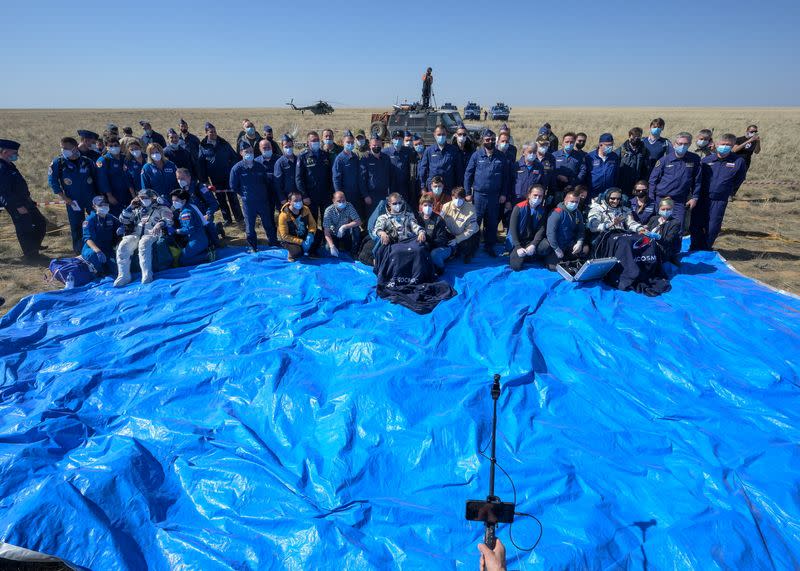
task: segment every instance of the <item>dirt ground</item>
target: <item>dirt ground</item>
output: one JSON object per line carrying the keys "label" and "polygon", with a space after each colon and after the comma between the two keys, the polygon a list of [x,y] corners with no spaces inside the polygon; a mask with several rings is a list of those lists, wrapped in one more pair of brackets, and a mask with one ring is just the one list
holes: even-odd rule
{"label": "dirt ground", "polygon": [[[722,233],[715,247],[739,271],[780,289],[800,294],[800,158],[795,147],[781,143],[784,139],[795,140],[800,126],[800,109],[665,109],[514,109],[509,123],[517,143],[532,138],[539,124],[545,120],[551,123],[556,135],[572,129],[588,132],[591,143],[603,131],[610,130],[619,144],[624,139],[630,126],[646,127],[653,116],[663,116],[667,122],[666,136],[681,130],[694,132],[704,127],[714,128],[716,133],[730,131],[739,134],[749,122],[758,123],[763,137],[763,153],[754,157],[748,180],[728,208]],[[28,181],[35,201],[53,200],[46,182],[47,166],[58,151],[58,139],[80,128],[91,128],[101,133],[106,122],[135,126],[134,133],[139,135],[138,119],[149,119],[162,135],[181,117],[185,117],[194,133],[202,135],[202,124],[208,119],[215,123],[221,136],[234,142],[244,116],[253,119],[259,128],[268,121],[278,135],[288,130],[303,135],[307,129],[331,127],[340,135],[343,129],[368,129],[370,113],[379,110],[359,109],[338,110],[330,116],[301,115],[286,109],[236,110],[131,110],[0,110],[0,136],[18,140],[23,144],[18,165]],[[60,288],[62,284],[47,280],[48,271],[44,264],[29,265],[23,262],[13,227],[6,213],[0,211],[0,296],[7,300],[0,310],[1,316],[22,298],[33,293]],[[51,258],[72,256],[65,208],[62,204],[40,207],[48,222],[45,254]],[[244,246],[243,229],[232,227],[229,233],[233,245]]]}

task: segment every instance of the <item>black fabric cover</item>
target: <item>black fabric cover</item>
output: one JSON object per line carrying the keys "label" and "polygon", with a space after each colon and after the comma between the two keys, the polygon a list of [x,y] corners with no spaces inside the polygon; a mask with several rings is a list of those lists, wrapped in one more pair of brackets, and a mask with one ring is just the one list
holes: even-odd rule
{"label": "black fabric cover", "polygon": [[616,231],[605,232],[598,242],[595,251],[595,258],[615,257],[620,262],[605,276],[604,281],[612,287],[625,291],[631,290],[650,296],[657,296],[670,290],[671,286],[662,267],[660,250],[657,246],[656,241],[640,234]]}

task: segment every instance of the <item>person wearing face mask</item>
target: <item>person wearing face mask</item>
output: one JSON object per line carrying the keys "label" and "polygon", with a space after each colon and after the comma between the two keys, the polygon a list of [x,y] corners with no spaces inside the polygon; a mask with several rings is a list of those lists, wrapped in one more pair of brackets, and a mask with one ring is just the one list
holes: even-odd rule
{"label": "person wearing face mask", "polygon": [[14,164],[19,158],[20,143],[7,139],[0,139],[0,206],[8,212],[14,225],[18,241],[22,250],[24,259],[31,261],[44,261],[48,259],[39,253],[46,231],[46,220],[32,199],[25,179]]}
{"label": "person wearing face mask", "polygon": [[661,259],[666,263],[679,264],[678,258],[681,250],[681,243],[682,231],[680,221],[674,218],[673,213],[674,201],[669,198],[665,198],[660,201],[657,214],[651,218],[647,225],[647,229],[650,236],[655,239],[662,254]]}
{"label": "person wearing face mask", "polygon": [[760,140],[760,136],[758,132],[758,128],[754,123],[747,127],[745,135],[741,137],[737,137],[732,150],[733,153],[743,158],[746,166],[746,170],[749,170],[753,154],[759,154],[761,149]]}
{"label": "person wearing face mask", "polygon": [[126,126],[122,128],[123,136],[119,140],[121,151],[122,156],[125,157],[128,155],[129,145],[134,142],[138,143],[141,148],[141,143],[138,138],[134,137],[132,128],[130,126]]}
{"label": "person wearing face mask", "polygon": [[466,190],[462,187],[456,187],[452,193],[453,199],[442,207],[441,215],[452,238],[448,243],[452,250],[452,254],[461,257],[464,263],[469,263],[472,259],[479,246],[479,226],[475,208],[473,204],[466,201]]}
{"label": "person wearing face mask", "polygon": [[509,231],[506,241],[506,247],[509,252],[509,263],[512,270],[517,271],[521,270],[524,263],[532,261],[536,258],[539,245],[545,237],[546,227],[546,215],[544,207],[545,188],[539,184],[535,184],[529,190],[525,199],[514,206],[510,216]]}
{"label": "person wearing face mask", "polygon": [[713,133],[711,129],[703,129],[698,132],[696,139],[696,146],[693,152],[698,155],[702,159],[714,152]]}
{"label": "person wearing face mask", "polygon": [[268,141],[272,149],[273,155],[277,157],[280,157],[282,150],[280,145],[274,139],[273,129],[268,123],[263,126],[264,139]]}
{"label": "person wearing face mask", "polygon": [[197,206],[191,203],[189,193],[183,189],[176,189],[170,193],[172,208],[177,216],[177,225],[168,227],[168,232],[176,238],[176,242],[181,249],[178,261],[179,266],[188,266],[200,264],[209,260],[209,241],[206,229],[206,221]]}
{"label": "person wearing face mask", "polygon": [[277,187],[274,177],[275,166],[280,156],[275,154],[272,148],[270,140],[265,139],[261,139],[259,146],[260,156],[255,157],[255,161],[260,163],[266,168],[267,172],[269,192],[268,191],[269,211],[273,217],[273,222],[277,214],[277,211],[281,203],[278,196]]}
{"label": "person wearing face mask", "polygon": [[419,176],[419,169],[420,163],[425,152],[425,147],[423,139],[417,132],[412,135],[412,148],[410,167],[411,194],[412,198],[410,202],[412,208],[418,205],[418,201],[420,194],[419,190],[422,183]]}
{"label": "person wearing face mask", "polygon": [[646,228],[634,218],[630,207],[624,204],[624,196],[620,188],[610,188],[591,203],[587,224],[590,232],[594,235],[595,242],[603,233],[614,230],[644,233]]}
{"label": "person wearing face mask", "polygon": [[414,214],[409,211],[402,197],[397,193],[391,193],[386,200],[386,211],[377,217],[373,231],[383,246],[387,246],[415,239],[420,244],[426,241],[425,229],[418,224]]}
{"label": "person wearing face mask", "polygon": [[673,217],[683,224],[686,208],[693,209],[696,205],[700,195],[701,183],[701,174],[700,157],[688,150],[692,140],[692,135],[687,132],[681,132],[676,136],[674,148],[657,162],[649,177],[650,199],[657,203],[662,199],[668,197],[674,200]]}
{"label": "person wearing face mask", "polygon": [[670,140],[661,136],[666,122],[661,118],[656,118],[651,121],[649,136],[642,140],[649,155],[648,176],[655,166],[659,159],[667,154],[672,146]]}
{"label": "person wearing face mask", "polygon": [[222,247],[219,237],[224,238],[225,233],[221,223],[214,223],[214,213],[219,210],[219,205],[215,197],[213,192],[208,189],[207,185],[199,183],[193,179],[189,170],[184,168],[178,168],[176,174],[178,185],[181,190],[185,190],[188,194],[189,200],[189,204],[196,206],[200,211],[204,220],[206,231],[211,243],[216,247]]}
{"label": "person wearing face mask", "polygon": [[166,141],[163,135],[153,130],[149,121],[143,120],[138,122],[144,131],[140,139],[144,148],[151,143],[158,143],[162,148],[166,146]]}
{"label": "person wearing face mask", "polygon": [[337,155],[343,151],[343,147],[337,143],[334,138],[334,133],[332,129],[327,128],[322,131],[322,150],[328,154],[332,165]]}
{"label": "person wearing face mask", "polygon": [[288,251],[288,261],[293,262],[305,255],[313,255],[316,245],[317,224],[310,210],[303,202],[302,194],[297,191],[291,191],[288,196],[286,203],[282,206],[278,221],[278,236],[281,247]]}
{"label": "person wearing face mask", "polygon": [[599,139],[599,147],[587,154],[587,160],[591,168],[590,177],[591,182],[589,196],[590,201],[602,193],[609,188],[617,186],[619,170],[619,155],[613,151],[614,142],[613,137],[610,133],[603,133]]}
{"label": "person wearing face mask", "polygon": [[[452,138],[451,142],[457,149],[461,157],[461,163],[464,169],[465,169],[470,158],[477,148],[470,137],[466,128],[463,124],[459,124],[456,133]],[[463,185],[463,178],[464,174],[462,171],[458,178],[460,185]]]}
{"label": "person wearing face mask", "polygon": [[238,198],[235,193],[227,191],[231,169],[240,159],[239,155],[224,138],[218,136],[215,126],[209,122],[205,122],[205,136],[200,142],[196,165],[199,181],[203,184],[208,184],[217,195],[225,225],[232,225],[234,220],[238,223],[243,223],[244,219]]}
{"label": "person wearing face mask", "polygon": [[505,123],[503,123],[498,131],[497,140],[497,147],[512,163],[516,162],[517,150],[512,137],[510,127]]}
{"label": "person wearing face mask", "polygon": [[449,244],[452,238],[448,232],[446,224],[441,216],[434,211],[434,198],[432,193],[424,193],[420,200],[420,210],[416,216],[418,224],[423,228],[426,236],[425,242],[431,254],[431,258],[438,274],[443,273],[445,262],[451,255],[454,250]]}
{"label": "person wearing face mask", "polygon": [[315,220],[320,220],[326,204],[333,192],[331,160],[329,154],[322,149],[319,135],[315,130],[307,133],[307,148],[298,156],[295,177],[296,188],[304,196],[303,201],[309,208]]}
{"label": "person wearing face mask", "polygon": [[576,148],[575,144],[577,135],[573,132],[567,132],[563,137],[563,147],[552,153],[555,164],[556,185],[562,190],[567,186],[572,186],[585,183],[587,178],[587,167],[584,153]]}
{"label": "person wearing face mask", "polygon": [[288,195],[296,190],[295,186],[297,158],[294,152],[294,142],[292,137],[288,134],[284,134],[281,139],[281,155],[275,163],[273,174],[273,182],[277,200],[283,205],[288,201]]}
{"label": "person wearing face mask", "polygon": [[536,142],[530,141],[522,145],[522,158],[515,164],[512,172],[514,193],[514,201],[506,201],[503,222],[505,227],[509,228],[511,214],[515,203],[527,200],[530,189],[535,185],[539,185],[545,190],[544,201],[553,196],[556,188],[555,179],[555,160],[549,152],[549,141],[545,135],[540,135]]}
{"label": "person wearing face mask", "polygon": [[413,149],[413,134],[411,131],[405,130],[404,135],[403,146],[410,149]]}
{"label": "person wearing face mask", "polygon": [[649,184],[647,180],[642,179],[637,181],[634,186],[633,195],[630,204],[632,213],[637,222],[644,224],[648,222],[655,213],[657,204],[649,198]]}
{"label": "person wearing face mask", "polygon": [[260,149],[259,144],[262,138],[256,129],[254,123],[248,119],[244,119],[242,125],[242,129],[237,136],[236,147],[237,149],[241,148],[242,141],[247,142],[253,150],[256,158],[260,157]]}
{"label": "person wearing face mask", "polygon": [[566,194],[563,202],[558,205],[549,215],[546,228],[546,238],[541,241],[536,252],[543,258],[548,269],[556,272],[556,266],[559,262],[585,258],[589,251],[588,245],[584,245],[585,224],[583,216],[578,207],[580,200],[579,194],[575,190]]}
{"label": "person wearing face mask", "polygon": [[475,207],[478,224],[483,226],[483,246],[486,253],[492,257],[498,256],[495,249],[501,204],[506,203],[506,197],[510,196],[513,182],[508,161],[495,147],[496,136],[492,131],[487,129],[483,135],[483,146],[472,155],[465,171],[464,183],[467,199],[473,203]]}
{"label": "person wearing face mask", "polygon": [[156,143],[151,143],[146,147],[147,161],[142,170],[141,177],[141,188],[145,188],[153,190],[162,204],[168,204],[170,193],[174,188],[176,179],[177,166],[173,163],[165,158],[162,147]]}
{"label": "person wearing face mask", "polygon": [[390,170],[390,188],[395,191],[401,194],[408,203],[412,204],[412,195],[416,189],[411,186],[411,180],[410,176],[413,151],[410,147],[405,147],[403,144],[404,136],[402,130],[395,130],[392,134],[391,145],[381,151],[389,158]]}
{"label": "person wearing face mask", "polygon": [[77,132],[79,139],[78,149],[81,155],[88,158],[94,162],[96,162],[102,155],[99,150],[98,143],[99,135],[93,131],[87,130],[78,130]]}
{"label": "person wearing face mask", "polygon": [[86,215],[92,211],[92,198],[97,194],[95,176],[95,163],[90,159],[81,155],[78,149],[78,143],[74,138],[66,137],[61,140],[61,154],[53,160],[48,171],[48,183],[56,196],[65,202],[70,226],[73,250],[78,255],[82,248],[82,226]]}
{"label": "person wearing face mask", "polygon": [[545,122],[540,129],[539,135],[545,134],[548,138],[550,152],[554,154],[559,148],[559,139],[552,131],[551,126],[549,122]]}
{"label": "person wearing face mask", "polygon": [[364,210],[360,198],[361,175],[360,166],[360,161],[358,156],[355,152],[355,138],[350,130],[345,130],[343,138],[343,147],[342,152],[337,155],[333,162],[332,173],[333,188],[335,193],[342,193],[347,196],[354,197],[358,200],[357,205],[352,205],[363,215]]}
{"label": "person wearing face mask", "polygon": [[702,171],[700,197],[692,213],[691,226],[691,243],[690,250],[711,250],[720,231],[728,202],[745,180],[747,169],[744,159],[732,152],[736,139],[735,135],[729,133],[722,136],[717,142],[715,153],[701,160]]}
{"label": "person wearing face mask", "polygon": [[365,157],[370,153],[369,142],[363,129],[361,129],[356,132],[355,141],[355,151],[360,159]]}
{"label": "person wearing face mask", "polygon": [[174,129],[170,128],[167,134],[168,143],[164,149],[164,157],[173,163],[178,168],[186,168],[191,171],[193,176],[196,176],[195,166],[195,162],[189,151]]}
{"label": "person wearing face mask", "polygon": [[618,151],[620,156],[619,175],[619,187],[626,196],[630,196],[636,181],[648,177],[649,173],[649,154],[646,147],[642,142],[643,130],[637,126],[628,131],[628,139],[620,146]]}
{"label": "person wearing face mask", "polygon": [[442,125],[438,125],[434,131],[435,143],[424,150],[419,165],[418,173],[420,185],[420,191],[430,190],[430,182],[434,176],[440,176],[444,179],[445,193],[449,194],[452,189],[460,184],[458,178],[463,169],[460,153],[454,145],[447,143],[447,129]]}
{"label": "person wearing face mask", "polygon": [[121,153],[121,147],[119,141],[116,137],[112,137],[107,140],[106,153],[99,158],[95,164],[96,169],[97,187],[100,193],[105,196],[110,206],[112,215],[118,216],[135,196],[130,184],[130,180],[125,169],[125,160]]}
{"label": "person wearing face mask", "polygon": [[444,193],[444,182],[442,176],[434,176],[431,182],[431,189],[430,193],[433,198],[433,209],[437,214],[441,213],[443,206],[452,199],[450,196]]}
{"label": "person wearing face mask", "polygon": [[82,226],[82,235],[83,245],[80,256],[92,267],[99,276],[109,275],[116,276],[117,272],[115,253],[115,246],[118,239],[117,230],[121,227],[118,219],[110,214],[110,205],[104,196],[97,196],[92,199],[94,211],[87,217]]}
{"label": "person wearing face mask", "polygon": [[[323,218],[323,231],[328,253],[333,257],[339,257],[339,251],[347,251],[356,260],[361,242],[361,219],[354,206],[346,200],[346,194],[341,191],[335,191],[333,197],[333,203],[326,208]],[[350,139],[353,139],[351,134]]]}
{"label": "person wearing face mask", "polygon": [[256,230],[256,216],[260,219],[270,246],[278,246],[277,233],[274,220],[274,211],[273,194],[267,169],[262,163],[255,160],[254,151],[247,141],[242,140],[240,144],[240,153],[242,160],[233,167],[230,173],[229,188],[242,198],[242,206],[245,219],[245,229],[246,239],[249,246],[248,253],[255,253],[258,249]]}
{"label": "person wearing face mask", "polygon": [[366,208],[366,212],[370,212],[393,191],[392,186],[392,170],[391,161],[387,155],[382,152],[382,141],[378,133],[373,133],[370,140],[370,153],[360,160],[360,187],[362,199]]}
{"label": "person wearing face mask", "polygon": [[124,163],[124,169],[129,181],[129,187],[131,194],[135,197],[137,192],[141,189],[141,173],[146,162],[146,156],[143,151],[140,143],[137,139],[128,143],[128,149]]}
{"label": "person wearing face mask", "polygon": [[118,274],[114,282],[114,287],[121,287],[130,283],[131,279],[130,265],[133,254],[138,252],[138,260],[142,273],[141,282],[144,284],[153,281],[153,256],[155,245],[167,230],[174,222],[172,211],[169,206],[158,204],[156,193],[149,189],[142,189],[120,215],[119,220],[122,227],[117,230],[117,234],[125,234],[116,249],[116,262]]}
{"label": "person wearing face mask", "polygon": [[181,118],[178,125],[179,127],[179,137],[184,146],[188,151],[193,161],[196,160],[200,149],[200,139],[189,131],[188,123],[182,118]]}

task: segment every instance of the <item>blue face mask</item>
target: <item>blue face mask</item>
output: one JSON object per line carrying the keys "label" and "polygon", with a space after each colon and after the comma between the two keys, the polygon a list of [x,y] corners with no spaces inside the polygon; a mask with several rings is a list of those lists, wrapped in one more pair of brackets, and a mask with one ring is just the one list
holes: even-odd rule
{"label": "blue face mask", "polygon": [[716,149],[718,153],[720,156],[724,156],[730,153],[732,147],[729,145],[717,145]]}
{"label": "blue face mask", "polygon": [[685,154],[688,150],[688,145],[676,145],[674,148],[676,154],[680,156]]}
{"label": "blue face mask", "polygon": [[283,149],[284,155],[289,156],[293,155],[293,147],[286,147]]}
{"label": "blue face mask", "polygon": [[422,145],[415,145],[414,148],[417,153],[422,153],[424,150],[424,146]]}
{"label": "blue face mask", "polygon": [[656,137],[660,136],[661,132],[662,134],[662,129],[657,127],[655,127],[650,129],[651,134]]}
{"label": "blue face mask", "polygon": [[576,210],[578,206],[578,203],[574,202],[569,202],[571,203],[565,203],[565,207],[571,212]]}
{"label": "blue face mask", "polygon": [[354,145],[353,143],[347,143],[344,145],[344,149],[349,152],[351,152],[353,151],[355,146]]}
{"label": "blue face mask", "polygon": [[310,149],[313,151],[319,151],[320,147],[320,142],[318,141],[314,141],[310,143]]}
{"label": "blue face mask", "polygon": [[15,154],[10,157],[9,156],[9,160],[12,162],[16,162],[19,159],[19,155],[17,154]]}
{"label": "blue face mask", "polygon": [[529,153],[527,154],[526,155],[526,161],[531,162],[531,163],[535,160],[536,156],[536,154],[534,153]]}
{"label": "blue face mask", "polygon": [[402,144],[402,140],[400,139],[393,139],[392,142],[393,146],[398,149],[401,148]]}
{"label": "blue face mask", "polygon": [[659,210],[659,216],[666,218],[669,218],[672,214],[672,210]]}
{"label": "blue face mask", "polygon": [[253,137],[256,133],[255,128],[253,127],[249,127],[245,129],[247,135],[251,137]]}
{"label": "blue face mask", "polygon": [[446,141],[446,136],[444,135],[438,135],[440,136],[436,136],[435,139],[438,145],[444,145]]}
{"label": "blue face mask", "polygon": [[262,153],[262,154],[266,159],[270,159],[272,157],[273,153],[273,152],[271,149],[271,148]]}
{"label": "blue face mask", "polygon": [[565,144],[563,147],[566,152],[571,152],[574,148],[574,144]]}
{"label": "blue face mask", "polygon": [[71,159],[73,155],[73,151],[71,150],[65,150],[65,149],[61,151],[62,157],[66,159]]}
{"label": "blue face mask", "polygon": [[323,141],[326,146],[332,146],[334,143],[332,139],[324,139],[324,141]]}
{"label": "blue face mask", "polygon": [[254,155],[250,153],[245,153],[243,156],[244,161],[247,162],[252,162],[254,158]]}

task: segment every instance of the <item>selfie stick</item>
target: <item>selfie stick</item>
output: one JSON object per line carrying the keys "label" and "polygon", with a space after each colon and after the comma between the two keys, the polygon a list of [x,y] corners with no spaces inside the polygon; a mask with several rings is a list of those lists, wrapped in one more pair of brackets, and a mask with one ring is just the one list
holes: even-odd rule
{"label": "selfie stick", "polygon": [[[500,498],[496,497],[494,493],[496,457],[496,436],[497,414],[497,402],[501,391],[499,374],[495,374],[491,390],[491,394],[493,401],[493,413],[490,466],[490,489],[487,498],[487,502],[499,502]],[[485,531],[484,542],[490,549],[494,549],[496,542],[496,537],[495,533],[496,523],[487,521],[485,524]]]}

